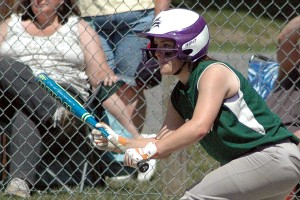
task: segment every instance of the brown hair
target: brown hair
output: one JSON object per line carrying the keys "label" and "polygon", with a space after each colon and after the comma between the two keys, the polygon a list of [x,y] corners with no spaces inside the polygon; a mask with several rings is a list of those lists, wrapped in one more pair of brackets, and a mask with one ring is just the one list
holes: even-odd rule
{"label": "brown hair", "polygon": [[[63,24],[67,22],[70,15],[73,15],[80,16],[81,14],[80,10],[76,2],[78,1],[76,0],[64,0],[63,4],[58,8],[57,9],[58,19],[61,24]],[[35,16],[31,8],[31,0],[20,0],[16,7],[15,12],[15,13],[20,14],[21,14],[21,19],[24,20],[29,20],[27,19],[34,20],[35,18]]]}
{"label": "brown hair", "polygon": [[0,23],[3,19],[4,20],[10,17],[12,9],[13,8],[15,4],[15,0],[2,0],[2,2],[0,4]]}

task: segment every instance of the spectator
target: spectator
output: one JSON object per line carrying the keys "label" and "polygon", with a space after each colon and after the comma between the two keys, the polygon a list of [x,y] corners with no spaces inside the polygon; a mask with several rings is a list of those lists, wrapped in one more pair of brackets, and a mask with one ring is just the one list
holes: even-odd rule
{"label": "spectator", "polygon": [[111,1],[105,0],[83,0],[78,2],[80,2],[80,6],[84,19],[93,25],[100,38],[110,66],[118,76],[128,84],[125,84],[117,91],[125,105],[132,121],[139,131],[142,130],[144,122],[146,110],[145,98],[143,89],[135,83],[135,75],[138,65],[142,59],[140,49],[146,46],[147,41],[143,39],[138,38],[136,34],[141,32],[150,27],[154,15],[165,9],[169,8],[171,0],[155,0],[155,6],[153,0],[137,1],[127,0],[123,1],[115,0]]}
{"label": "spectator", "polygon": [[[299,45],[300,35],[300,16],[297,16],[288,23],[280,33],[278,36],[278,41],[277,60],[279,63],[279,67],[278,84],[267,100],[269,107],[282,118],[283,124],[292,132],[298,137],[300,138],[300,119],[299,115],[300,111],[300,103],[299,99],[300,95],[300,49]],[[300,188],[299,183],[296,188],[297,192],[297,196],[300,196],[300,191],[298,191]]]}
{"label": "spectator", "polygon": [[[126,110],[129,114],[129,118],[140,132],[142,131],[146,112],[146,103],[144,93],[144,87],[137,85],[135,81],[136,71],[141,60],[142,56],[140,49],[146,46],[147,40],[137,37],[137,34],[142,32],[150,27],[154,15],[158,14],[162,10],[167,10],[170,6],[170,0],[154,0],[138,1],[127,0],[123,1],[115,0],[111,1],[105,0],[81,0],[80,6],[83,18],[93,26],[98,34],[107,57],[109,65],[114,71],[126,84],[120,85],[118,90],[116,91],[125,105]],[[117,156],[107,153],[109,159],[107,159],[109,163],[113,163],[112,165],[118,166],[115,171],[121,171],[112,179],[124,179],[129,178],[136,171],[130,168],[122,166],[117,162],[123,162],[124,155],[117,154]],[[148,180],[152,177],[156,164],[155,160],[150,160],[151,165],[150,170],[145,173],[138,173],[137,178],[139,181]],[[127,135],[118,124],[114,123],[115,119],[108,114],[107,123],[111,125],[116,132],[121,133],[125,136]],[[145,133],[144,137],[149,137]]]}
{"label": "spectator", "polygon": [[[54,100],[48,96],[46,92],[38,87],[34,81],[34,77],[30,68],[22,63],[7,57],[0,59],[0,72],[1,78],[0,78],[1,102],[1,117],[5,117],[11,120],[17,111],[22,111],[35,125],[41,135],[43,136],[49,131],[54,138],[60,130],[60,127],[53,128],[54,119],[53,117],[55,112],[58,108]],[[19,140],[23,145],[24,137],[34,150],[22,151],[22,146],[18,151],[13,153],[10,169],[11,174],[13,178],[10,183],[7,189],[7,193],[23,197],[28,197],[30,194],[29,184],[34,185],[35,177],[35,170],[31,170],[37,166],[35,161],[39,160],[40,153],[39,149],[41,145],[40,143],[35,144],[31,142],[34,135],[30,138],[26,138],[27,133],[19,136],[18,139],[12,138],[12,143],[18,144]],[[62,125],[64,120],[68,118],[65,114],[59,119],[57,119],[57,124]],[[2,104],[2,98],[9,102],[9,104]],[[19,162],[24,163],[20,166],[14,166],[14,164]],[[19,124],[15,126],[22,129],[23,124]],[[28,151],[32,155],[23,155]],[[28,161],[24,156],[28,156]],[[19,161],[17,158],[23,159]],[[30,132],[34,132],[31,129]]]}
{"label": "spectator", "polygon": [[[31,132],[38,135],[30,138],[54,139],[61,135],[61,127],[65,127],[65,133],[73,135],[77,128],[69,130],[74,127],[66,125],[80,124],[76,122],[68,123],[70,114],[65,110],[57,107],[55,101],[42,91],[33,80],[34,76],[42,72],[47,73],[48,75],[67,89],[74,91],[78,91],[79,96],[85,101],[89,97],[90,89],[95,90],[101,81],[105,85],[110,86],[118,80],[114,73],[107,65],[105,54],[101,49],[101,45],[96,33],[87,23],[79,19],[80,11],[76,5],[75,0],[67,1],[56,0],[48,1],[42,1],[20,0],[13,15],[0,25],[1,87],[1,93],[5,99],[9,99],[10,103],[6,108],[1,104],[2,115],[11,116],[16,113],[14,107],[18,111],[22,111],[36,126],[35,130],[31,130]],[[13,152],[12,163],[23,163],[19,166],[11,164],[10,169],[12,179],[8,185],[6,192],[10,194],[24,197],[30,195],[30,188],[35,186],[36,180],[36,171],[31,169],[35,168],[43,153],[40,148],[41,143],[31,147],[33,153],[27,158],[23,155],[21,151]],[[123,116],[123,120],[119,121],[132,133],[134,137],[138,137],[138,133],[134,126],[129,122],[125,111],[121,116],[119,110],[124,105],[119,101],[112,101],[117,98],[117,94],[112,94],[111,98],[107,99],[103,104],[112,114],[118,113],[120,120]],[[13,143],[19,144],[26,134],[22,124],[18,124],[19,129],[18,134],[14,133]],[[60,126],[54,126],[57,121]]]}
{"label": "spectator", "polygon": [[288,128],[288,129],[299,137],[300,137],[300,121],[299,114],[300,110],[299,97],[300,95],[299,91],[300,83],[299,79],[300,75],[300,50],[299,46],[300,32],[300,15],[291,20],[284,28],[281,32],[278,37],[278,43],[279,47],[277,51],[277,59],[280,65],[278,79],[278,85],[270,96],[267,100],[267,102],[271,109],[275,112],[281,117],[283,122]]}
{"label": "spectator", "polygon": [[[124,143],[128,149],[125,155],[125,164],[136,167],[138,162],[154,158],[163,158],[196,142],[200,142],[206,152],[221,164],[219,168],[211,172],[185,193],[181,199],[263,199],[283,199],[297,183],[300,177],[300,152],[297,146],[300,140],[284,127],[279,116],[271,112],[263,98],[256,92],[242,74],[226,63],[209,58],[207,54],[209,41],[209,32],[205,20],[195,12],[183,9],[175,9],[167,11],[163,11],[156,17],[150,30],[143,35],[151,40],[153,56],[157,57],[162,75],[173,75],[179,80],[172,92],[163,126],[158,136],[151,139],[127,139]],[[94,140],[101,146],[101,140]],[[99,131],[93,131],[93,134],[98,135]]]}

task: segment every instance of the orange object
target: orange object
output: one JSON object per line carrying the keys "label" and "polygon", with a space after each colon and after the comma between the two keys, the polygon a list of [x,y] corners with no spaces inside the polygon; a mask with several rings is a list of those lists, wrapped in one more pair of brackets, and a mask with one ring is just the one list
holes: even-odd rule
{"label": "orange object", "polygon": [[295,186],[288,196],[284,199],[287,200],[293,200],[294,199],[294,195],[296,191],[296,186]]}

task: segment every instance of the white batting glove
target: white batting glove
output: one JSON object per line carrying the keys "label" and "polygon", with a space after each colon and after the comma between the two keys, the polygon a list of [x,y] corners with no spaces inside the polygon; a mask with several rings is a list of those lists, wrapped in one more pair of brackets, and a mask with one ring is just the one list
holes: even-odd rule
{"label": "white batting glove", "polygon": [[[93,140],[93,144],[97,149],[104,150],[119,152],[120,152],[120,150],[106,138],[102,135],[101,131],[97,130],[99,129],[94,129],[92,130]],[[114,132],[111,128],[111,127],[104,123],[97,123],[96,126],[98,128],[104,128],[108,134],[112,136],[115,140],[124,145],[125,145],[126,141],[127,140],[123,137]]]}
{"label": "white batting glove", "polygon": [[110,142],[104,137],[101,135],[99,137],[99,131],[100,133],[101,134],[101,132],[96,129],[93,129],[92,132],[93,136],[93,140],[92,144],[95,145],[93,146],[100,150],[109,151],[117,151],[117,148]]}
{"label": "white batting glove", "polygon": [[124,164],[126,166],[137,168],[137,163],[138,163],[144,160],[148,160],[153,157],[158,153],[156,145],[154,143],[150,142],[143,148],[133,148],[127,149],[125,153]]}

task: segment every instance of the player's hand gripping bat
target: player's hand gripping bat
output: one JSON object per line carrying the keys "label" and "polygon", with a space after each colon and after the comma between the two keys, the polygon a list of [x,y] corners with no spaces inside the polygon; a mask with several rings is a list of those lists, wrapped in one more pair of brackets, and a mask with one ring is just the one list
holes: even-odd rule
{"label": "player's hand gripping bat", "polygon": [[[36,80],[40,87],[44,89],[75,116],[85,123],[86,123],[94,128],[99,130],[105,138],[114,145],[120,150],[125,153],[126,149],[123,145],[118,142],[117,138],[107,132],[104,127],[97,128],[96,125],[98,123],[96,119],[75,99],[64,89],[58,84],[44,73],[40,73],[36,78]],[[147,162],[142,162],[137,164],[139,171],[144,172],[148,171],[149,165]]]}

